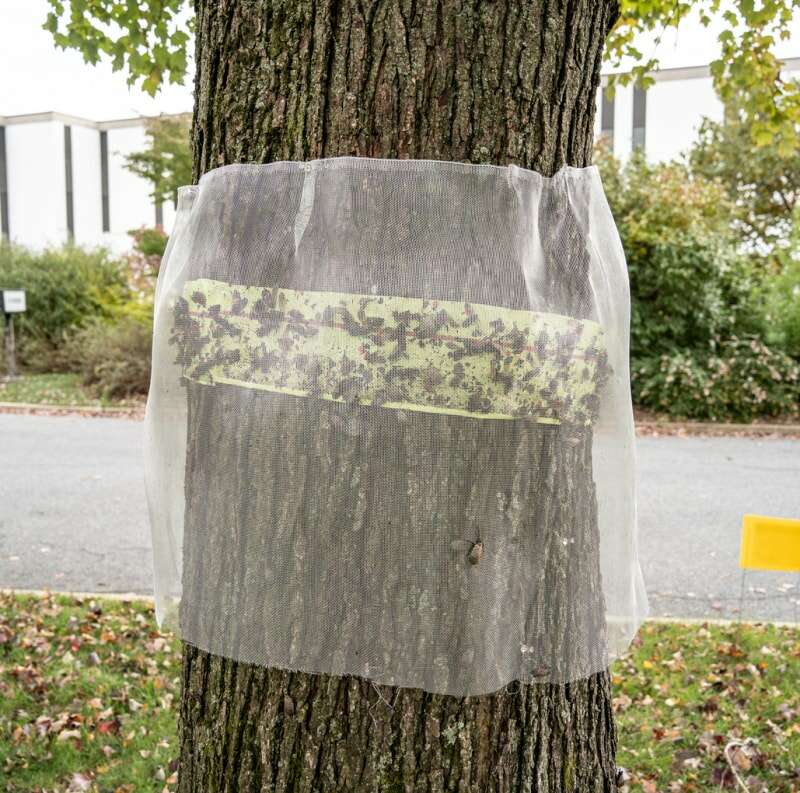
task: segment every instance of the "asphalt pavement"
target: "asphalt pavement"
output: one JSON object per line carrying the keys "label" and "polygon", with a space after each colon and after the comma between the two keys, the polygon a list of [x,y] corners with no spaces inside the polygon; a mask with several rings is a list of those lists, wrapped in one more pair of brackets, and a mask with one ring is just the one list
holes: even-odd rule
{"label": "asphalt pavement", "polygon": [[[0,414],[0,587],[80,591],[152,593],[152,581],[149,538],[142,470],[142,423],[127,419],[36,416]],[[647,437],[638,439],[640,553],[653,616],[725,618],[738,616],[741,574],[737,564],[741,518],[745,512],[800,517],[800,441],[717,437]],[[794,620],[800,616],[800,574],[749,573],[745,585],[744,619]]]}

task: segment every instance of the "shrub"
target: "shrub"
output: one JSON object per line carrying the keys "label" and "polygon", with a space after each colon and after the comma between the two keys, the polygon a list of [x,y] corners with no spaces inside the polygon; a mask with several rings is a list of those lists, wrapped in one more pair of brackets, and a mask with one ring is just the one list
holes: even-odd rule
{"label": "shrub", "polygon": [[797,360],[800,360],[800,213],[798,213],[790,248],[777,257],[779,266],[778,271],[766,277],[762,286],[761,293],[766,321],[766,338],[770,344],[778,347]]}
{"label": "shrub", "polygon": [[762,416],[795,414],[800,396],[800,369],[787,352],[795,352],[791,339],[800,339],[800,313],[795,302],[800,291],[800,274],[787,267],[768,289],[762,288],[763,263],[745,252],[742,240],[736,236],[735,211],[722,185],[693,173],[682,163],[651,164],[635,155],[624,167],[602,150],[597,157],[627,258],[631,288],[631,369],[634,401],[641,406],[682,418],[747,421]]}
{"label": "shrub", "polygon": [[74,362],[68,350],[70,335],[70,331],[64,331],[58,339],[51,339],[41,335],[28,335],[23,337],[18,347],[18,359],[23,364],[26,371],[34,374],[71,373],[76,371]]}
{"label": "shrub", "polygon": [[134,249],[145,257],[154,257],[156,266],[165,252],[168,239],[168,235],[161,228],[153,227],[143,227],[127,232],[132,237],[134,244]]}
{"label": "shrub", "polygon": [[25,288],[27,300],[27,311],[15,320],[15,327],[18,331],[20,361],[40,370],[58,363],[57,347],[63,343],[65,334],[97,318],[110,318],[119,311],[130,295],[122,267],[103,250],[89,251],[73,246],[34,252],[15,245],[0,244],[0,286]]}
{"label": "shrub", "polygon": [[104,399],[122,399],[146,394],[149,386],[151,359],[152,323],[127,314],[114,322],[96,320],[73,333],[67,340],[62,354],[68,361],[71,369],[81,374],[84,385],[89,386]]}
{"label": "shrub", "polygon": [[679,351],[646,357],[635,362],[632,369],[632,384],[635,401],[642,406],[677,417],[702,420],[750,421],[760,416],[779,416],[796,414],[800,403],[800,365],[784,353],[770,348],[759,339],[733,337],[702,351]]}
{"label": "shrub", "polygon": [[631,330],[632,357],[638,358],[676,349],[689,349],[707,346],[711,339],[728,337],[737,334],[760,333],[761,317],[753,298],[753,285],[747,260],[736,252],[724,238],[697,230],[685,231],[664,230],[663,238],[654,242],[627,241],[632,301]]}
{"label": "shrub", "polygon": [[732,208],[723,188],[701,177],[695,177],[680,163],[650,164],[637,155],[624,166],[601,151],[598,158],[627,259],[631,288],[631,352],[634,360],[670,353],[676,349],[706,348],[713,339],[761,332],[761,321],[753,299],[755,272],[748,259],[737,248],[738,241],[731,231]]}

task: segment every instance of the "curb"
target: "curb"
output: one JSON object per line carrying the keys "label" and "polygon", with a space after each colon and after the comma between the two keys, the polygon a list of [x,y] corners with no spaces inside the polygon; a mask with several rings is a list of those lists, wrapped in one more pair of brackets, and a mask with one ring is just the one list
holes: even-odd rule
{"label": "curb", "polygon": [[679,432],[698,435],[733,435],[739,433],[749,433],[791,436],[800,436],[800,424],[775,424],[761,423],[739,424],[720,422],[677,422],[655,421],[636,421],[635,426],[637,431],[641,430],[646,432],[655,431],[661,431],[672,434]]}
{"label": "curb", "polygon": [[779,627],[800,628],[800,623],[788,621],[776,621],[765,619],[748,619],[742,620],[721,618],[683,617],[649,617],[641,624],[678,624],[690,626],[697,626],[708,625],[724,627],[736,626],[740,624],[748,626],[759,625],[770,625]]}
{"label": "curb", "polygon": [[39,597],[62,596],[83,599],[102,599],[118,601],[133,601],[154,604],[154,596],[131,592],[124,593],[114,592],[87,592],[40,589],[29,589],[2,587],[0,593],[4,595],[23,595]]}
{"label": "curb", "polygon": [[40,403],[6,402],[0,402],[0,411],[7,412],[25,411],[44,412],[52,413],[57,412],[75,414],[90,414],[125,415],[144,410],[144,404],[137,406],[98,406],[76,405],[56,405]]}
{"label": "curb", "polygon": [[[780,424],[758,423],[746,424],[702,422],[636,421],[635,426],[636,430],[646,433],[653,432],[661,432],[673,435],[681,433],[689,435],[734,435],[744,433],[763,435],[775,435],[800,438],[800,424]],[[120,416],[134,416],[143,413],[144,405],[122,406],[53,405],[40,403],[0,402],[0,412],[30,411],[35,413],[93,415]]]}
{"label": "curb", "polygon": [[[155,601],[153,596],[130,592],[126,593],[110,592],[81,592],[40,589],[19,589],[18,588],[0,588],[0,594],[9,595],[26,595],[38,597],[61,596],[85,599],[103,599],[117,601],[134,601],[153,605]],[[785,621],[776,621],[761,619],[752,619],[740,620],[720,618],[684,617],[649,617],[641,624],[678,624],[690,626],[712,625],[716,626],[757,625],[771,625],[779,627],[788,627],[800,629],[800,623]]]}

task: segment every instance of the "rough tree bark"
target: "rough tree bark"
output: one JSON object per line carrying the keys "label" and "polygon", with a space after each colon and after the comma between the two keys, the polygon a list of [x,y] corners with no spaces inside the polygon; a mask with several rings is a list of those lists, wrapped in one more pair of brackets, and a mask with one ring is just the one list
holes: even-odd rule
{"label": "rough tree bark", "polygon": [[[197,68],[193,133],[195,177],[216,166],[233,163],[313,159],[339,155],[436,159],[518,165],[551,174],[564,164],[586,166],[591,156],[595,99],[604,38],[618,11],[612,0],[468,1],[361,0],[197,0]],[[515,684],[491,695],[464,699],[375,685],[357,678],[339,678],[247,666],[184,645],[179,788],[183,793],[333,793],[558,793],[616,791],[615,734],[607,673],[572,684]],[[204,439],[192,436],[192,415],[207,409],[200,389],[190,389],[189,453],[201,443],[224,444],[224,438]],[[591,466],[586,445],[581,445],[561,460],[567,468]],[[213,471],[190,472],[190,487],[213,487]],[[270,449],[254,447],[246,454],[270,454]]]}

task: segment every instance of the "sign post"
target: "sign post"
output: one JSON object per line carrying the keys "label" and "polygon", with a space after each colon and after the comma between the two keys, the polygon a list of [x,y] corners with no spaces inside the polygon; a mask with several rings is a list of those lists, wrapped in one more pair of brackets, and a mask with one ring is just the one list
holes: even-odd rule
{"label": "sign post", "polygon": [[1,289],[0,294],[0,307],[5,317],[5,344],[7,363],[7,374],[9,380],[17,377],[16,355],[13,316],[26,310],[26,295],[24,290],[18,289]]}

